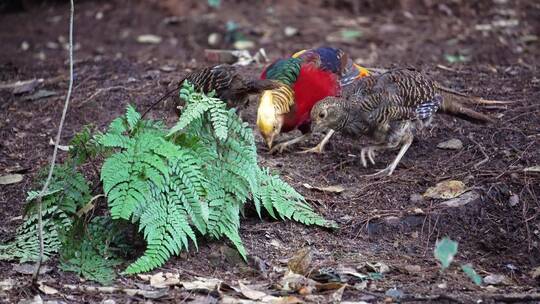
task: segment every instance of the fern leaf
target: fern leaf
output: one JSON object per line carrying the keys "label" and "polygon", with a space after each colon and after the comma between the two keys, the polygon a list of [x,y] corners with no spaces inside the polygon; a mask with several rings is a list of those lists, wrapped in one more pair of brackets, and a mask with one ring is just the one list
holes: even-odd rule
{"label": "fern leaf", "polygon": [[266,171],[261,171],[260,179],[262,183],[261,190],[259,197],[268,213],[274,217],[276,216],[274,209],[281,218],[292,219],[298,222],[308,225],[315,225],[332,228],[337,228],[336,224],[332,221],[328,221],[313,211],[313,209],[306,203],[304,198],[289,185],[281,180],[279,177],[271,175]]}
{"label": "fern leaf", "polygon": [[125,116],[130,130],[134,130],[141,118],[141,116],[132,105],[128,105]]}
{"label": "fern leaf", "polygon": [[214,133],[217,138],[222,141],[226,140],[229,132],[228,127],[228,122],[229,116],[227,110],[225,110],[225,104],[218,99],[207,99],[211,106],[209,110],[210,114],[210,120],[214,129]]}
{"label": "fern leaf", "polygon": [[[38,226],[38,221],[37,214],[33,214],[29,216],[17,230],[17,234],[14,241],[8,244],[0,245],[0,260],[17,260],[21,263],[38,260],[39,255]],[[60,235],[64,232],[70,229],[71,222],[66,215],[56,205],[44,210],[42,219],[43,223],[44,239],[44,258],[47,259],[59,251],[61,244]]]}
{"label": "fern leaf", "polygon": [[170,136],[184,129],[190,124],[194,121],[200,119],[203,115],[211,106],[207,103],[199,102],[201,103],[195,103],[186,108],[182,114],[178,122],[169,132],[167,136]]}
{"label": "fern leaf", "polygon": [[144,236],[147,242],[147,247],[144,254],[140,257],[125,270],[126,275],[148,271],[163,265],[171,255],[176,255],[183,249],[188,250],[188,237],[196,244],[196,237],[188,222],[186,213],[182,208],[182,204],[179,198],[175,196],[167,195],[152,187],[152,194],[151,201],[144,213],[141,215],[139,227],[143,230]]}

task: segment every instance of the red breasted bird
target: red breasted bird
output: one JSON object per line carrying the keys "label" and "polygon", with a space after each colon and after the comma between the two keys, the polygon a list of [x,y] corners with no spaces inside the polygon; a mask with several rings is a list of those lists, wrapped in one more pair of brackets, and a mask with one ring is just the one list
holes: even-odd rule
{"label": "red breasted bird", "polygon": [[483,123],[493,122],[492,118],[486,115],[475,111],[465,106],[464,103],[489,104],[502,104],[511,102],[487,100],[466,95],[444,87],[427,76],[417,71],[405,69],[395,69],[377,76],[370,76],[359,80],[344,93],[343,97],[327,97],[315,105],[311,112],[311,120],[316,128],[329,128],[333,130],[355,138],[366,135],[375,141],[375,145],[362,148],[361,153],[362,166],[367,167],[366,156],[373,165],[376,151],[401,147],[395,159],[387,168],[369,176],[391,175],[413,141],[414,134],[430,122],[436,112],[440,112],[455,116],[472,122]]}
{"label": "red breasted bird", "polygon": [[[343,87],[352,83],[357,79],[367,76],[370,71],[353,63],[346,53],[341,49],[326,47],[306,50],[295,53],[292,57],[278,60],[268,66],[262,74],[260,78],[273,80],[279,83],[279,88],[264,91],[261,95],[257,115],[257,125],[265,141],[271,152],[281,152],[287,147],[306,138],[311,132],[310,112],[314,104],[326,97],[338,95]],[[300,130],[302,135],[291,140],[274,145],[275,137],[284,132],[289,132],[296,129]],[[325,145],[334,132],[330,131],[317,146],[303,152],[322,152]]]}

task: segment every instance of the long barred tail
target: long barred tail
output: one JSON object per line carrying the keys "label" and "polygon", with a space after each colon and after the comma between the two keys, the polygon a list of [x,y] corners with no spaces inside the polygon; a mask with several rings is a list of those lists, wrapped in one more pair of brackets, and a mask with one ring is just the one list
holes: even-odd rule
{"label": "long barred tail", "polygon": [[512,101],[491,100],[480,98],[482,97],[476,97],[470,96],[464,93],[442,86],[439,84],[437,84],[437,89],[447,94],[444,95],[452,95],[458,98],[461,97],[464,101],[465,102],[475,104],[501,105],[510,104],[514,102]]}
{"label": "long barred tail", "polygon": [[441,112],[455,116],[476,123],[491,123],[495,121],[494,118],[474,110],[469,107],[475,105],[505,105],[513,103],[513,101],[489,100],[478,97],[474,97],[437,84],[437,87],[441,92],[444,98],[440,110]]}
{"label": "long barred tail", "polygon": [[491,117],[482,113],[476,111],[466,106],[459,101],[454,96],[445,93],[443,96],[443,100],[440,107],[439,111],[443,113],[458,117],[462,119],[476,123],[493,123],[494,119]]}

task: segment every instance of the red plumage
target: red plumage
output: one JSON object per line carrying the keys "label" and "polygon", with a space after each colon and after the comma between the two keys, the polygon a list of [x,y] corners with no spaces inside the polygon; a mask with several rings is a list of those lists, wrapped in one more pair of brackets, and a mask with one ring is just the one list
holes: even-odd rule
{"label": "red plumage", "polygon": [[339,90],[339,84],[336,75],[329,71],[322,70],[311,64],[302,65],[297,81],[293,84],[292,88],[295,94],[295,109],[293,112],[286,116],[282,130],[286,132],[294,129],[301,125],[310,123],[310,113],[313,106],[319,101],[329,96],[336,96]]}
{"label": "red plumage", "polygon": [[[282,128],[282,132],[288,132],[293,130],[301,125],[310,124],[310,112],[313,106],[319,101],[329,96],[336,96],[339,91],[339,83],[336,74],[329,71],[323,70],[310,63],[311,64],[303,64],[296,80],[292,86],[295,96],[295,105],[291,112],[286,115]],[[266,79],[266,68],[261,75],[261,79]]]}

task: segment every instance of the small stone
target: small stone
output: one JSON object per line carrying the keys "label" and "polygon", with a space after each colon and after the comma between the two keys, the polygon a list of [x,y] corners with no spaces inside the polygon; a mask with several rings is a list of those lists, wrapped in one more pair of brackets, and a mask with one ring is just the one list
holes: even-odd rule
{"label": "small stone", "polygon": [[418,203],[423,201],[424,199],[424,198],[421,194],[415,193],[410,195],[410,202],[413,203]]}
{"label": "small stone", "polygon": [[456,198],[445,201],[440,203],[442,205],[447,206],[445,207],[455,208],[464,206],[480,198],[480,194],[478,192],[474,191],[470,191]]}
{"label": "small stone", "polygon": [[97,20],[101,20],[104,16],[103,12],[99,11],[101,12],[97,12],[95,16],[96,21]]}
{"label": "small stone", "polygon": [[389,225],[392,226],[396,227],[399,226],[400,222],[400,218],[395,216],[389,216],[384,218],[384,222]]}
{"label": "small stone", "polygon": [[49,41],[51,42],[47,42],[46,44],[46,47],[50,49],[57,49],[59,48],[59,44],[55,42]]}
{"label": "small stone", "polygon": [[285,26],[284,32],[285,36],[290,37],[296,35],[298,33],[298,29],[294,27],[288,26],[286,28]]}
{"label": "small stone", "polygon": [[403,297],[404,295],[402,291],[396,288],[390,288],[392,289],[388,289],[385,293],[385,296],[391,297],[393,299],[399,299]]}
{"label": "small stone", "polygon": [[144,35],[141,35],[137,37],[137,42],[143,44],[157,44],[161,43],[162,39],[162,38],[156,35],[148,34]]}
{"label": "small stone", "polygon": [[519,196],[516,194],[514,194],[510,196],[509,200],[509,204],[512,208],[513,207],[519,204]]}
{"label": "small stone", "polygon": [[441,283],[436,286],[440,289],[446,289],[447,287],[447,283],[445,282],[443,283]]}
{"label": "small stone", "polygon": [[31,79],[33,80],[22,81],[18,81],[9,86],[13,88],[13,89],[12,93],[16,95],[21,94],[28,93],[34,91],[34,89],[38,87],[41,81],[37,79]]}
{"label": "small stone", "polygon": [[450,140],[443,142],[439,143],[437,146],[437,148],[443,149],[454,150],[458,150],[463,148],[463,144],[461,140],[457,139],[450,139]]}
{"label": "small stone", "polygon": [[538,267],[537,267],[531,271],[531,275],[533,279],[540,279],[540,266]]}
{"label": "small stone", "polygon": [[57,95],[57,93],[53,91],[47,90],[41,89],[43,90],[39,90],[35,93],[31,95],[24,98],[24,100],[28,100],[31,101],[49,97]]}
{"label": "small stone", "polygon": [[215,46],[219,44],[221,40],[221,35],[218,33],[211,33],[208,37],[208,44],[211,46]]}
{"label": "small stone", "polygon": [[238,40],[240,41],[236,41],[233,46],[234,46],[235,49],[242,50],[251,49],[255,47],[255,43],[251,41],[247,40]]}
{"label": "small stone", "polygon": [[23,51],[27,51],[30,47],[29,43],[27,41],[23,41],[21,44],[21,48]]}
{"label": "small stone", "polygon": [[404,268],[408,273],[413,274],[420,273],[422,269],[421,270],[421,266],[417,265],[406,265]]}
{"label": "small stone", "polygon": [[172,72],[176,70],[176,67],[169,65],[164,65],[160,67],[160,70],[166,72]]}
{"label": "small stone", "polygon": [[484,283],[490,285],[497,285],[501,284],[505,281],[506,277],[504,275],[492,274],[493,275],[489,275],[483,278]]}
{"label": "small stone", "polygon": [[47,58],[45,53],[42,51],[41,51],[37,53],[36,56],[37,59],[43,61],[47,59],[45,58]]}

